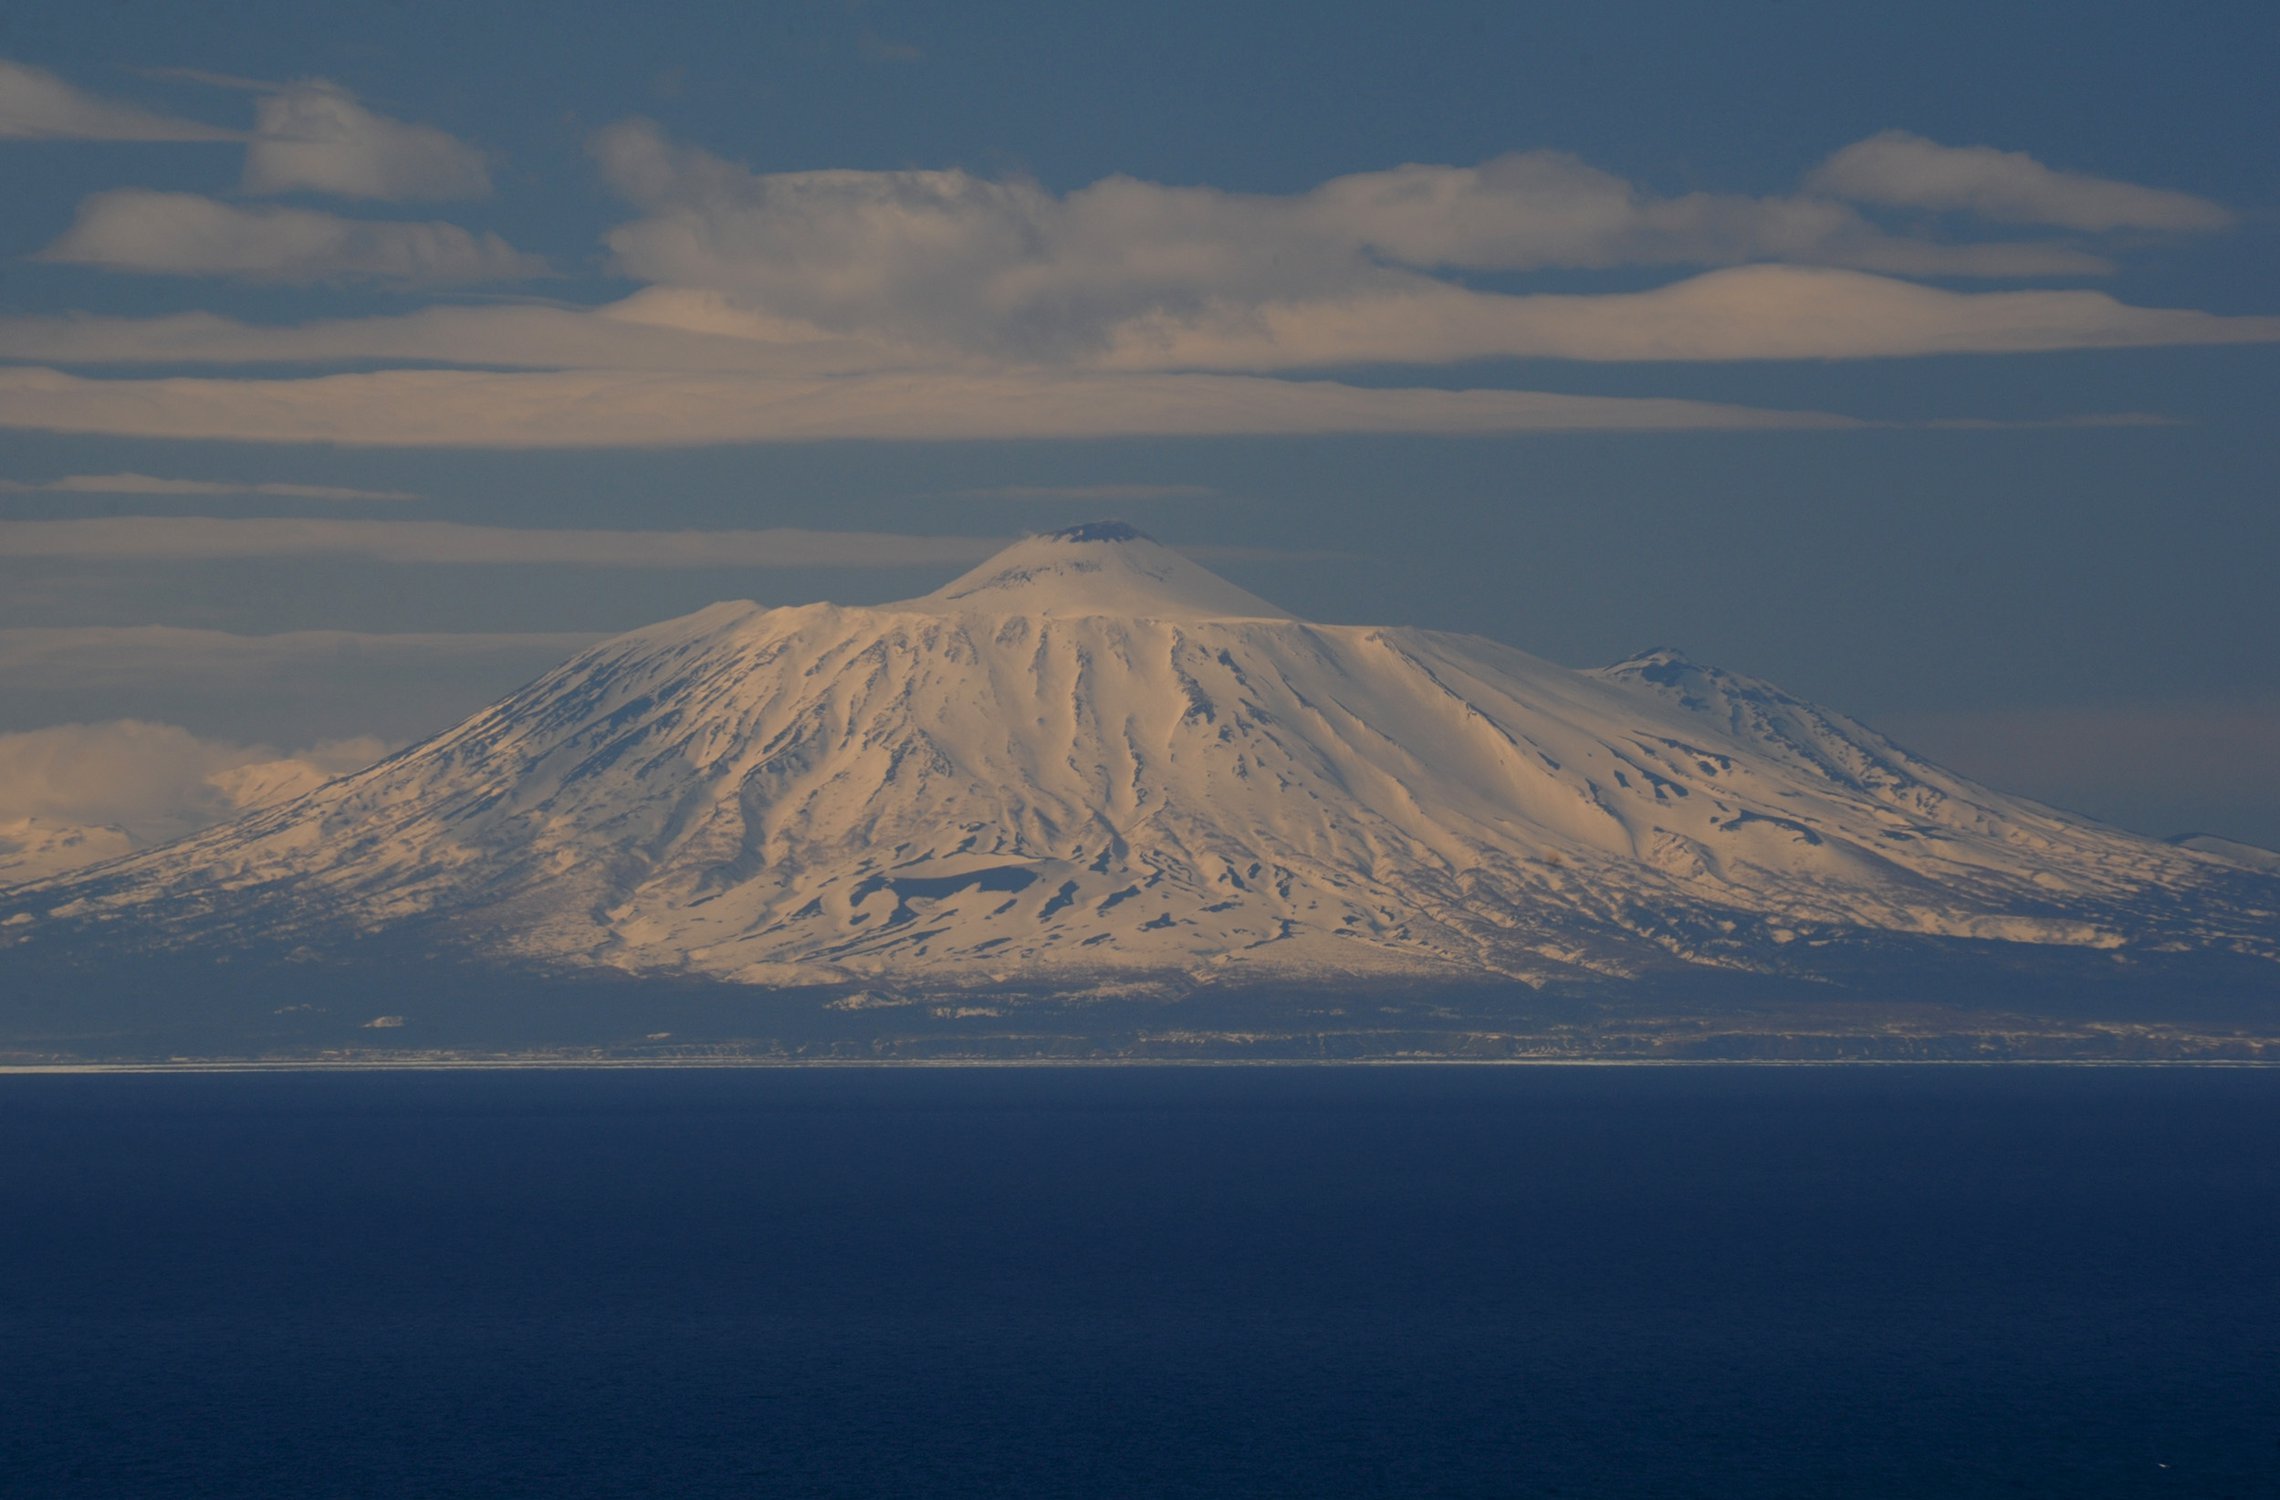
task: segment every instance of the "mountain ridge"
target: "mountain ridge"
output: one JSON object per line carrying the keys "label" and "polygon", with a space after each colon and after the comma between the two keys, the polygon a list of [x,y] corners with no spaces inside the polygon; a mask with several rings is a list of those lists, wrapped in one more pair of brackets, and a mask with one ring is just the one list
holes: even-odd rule
{"label": "mountain ridge", "polygon": [[2113,956],[2204,950],[2280,962],[2280,880],[1976,786],[1833,711],[1662,648],[1579,673],[1475,636],[1300,621],[1120,523],[1027,538],[934,592],[885,606],[719,604],[602,642],[470,719],[363,771],[232,823],[61,879],[0,891],[0,945],[334,943],[415,928],[508,965],[689,976],[760,986],[898,983],[939,989],[1356,981],[1624,984],[1702,969],[1814,978],[1836,953],[1935,941]]}

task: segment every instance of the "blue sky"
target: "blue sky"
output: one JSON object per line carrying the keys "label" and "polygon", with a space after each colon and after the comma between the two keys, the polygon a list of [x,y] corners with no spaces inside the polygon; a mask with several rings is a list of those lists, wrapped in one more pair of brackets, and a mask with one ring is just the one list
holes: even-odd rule
{"label": "blue sky", "polygon": [[923,590],[1000,537],[1120,514],[1302,613],[1476,630],[1578,666],[1664,642],[1852,711],[1973,775],[2159,834],[2195,828],[2280,843],[2280,607],[2273,604],[2280,237],[2270,86],[2280,22],[2254,6],[994,6],[805,4],[677,7],[661,20],[606,6],[22,5],[0,24],[0,722],[0,811],[94,814],[149,756],[58,789],[53,730],[148,719],[247,755],[422,733],[549,662],[569,641],[729,598],[879,600]]}

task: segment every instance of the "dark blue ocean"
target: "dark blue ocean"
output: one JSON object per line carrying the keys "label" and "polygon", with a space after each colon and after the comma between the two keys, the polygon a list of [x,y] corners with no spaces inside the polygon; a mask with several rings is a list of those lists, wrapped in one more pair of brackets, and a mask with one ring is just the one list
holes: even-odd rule
{"label": "dark blue ocean", "polygon": [[1474,1068],[464,1072],[0,1077],[0,1489],[17,1496],[1137,1495],[2084,1496],[2280,1495],[2280,1071],[1907,1068]]}

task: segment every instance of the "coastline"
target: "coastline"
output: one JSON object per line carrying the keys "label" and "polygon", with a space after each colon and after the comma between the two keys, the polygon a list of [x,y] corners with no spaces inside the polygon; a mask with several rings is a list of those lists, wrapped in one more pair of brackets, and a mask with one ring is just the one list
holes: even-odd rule
{"label": "coastline", "polygon": [[1372,1069],[1897,1069],[1920,1068],[2017,1069],[2280,1069],[2280,1057],[2063,1058],[2055,1057],[1929,1058],[1685,1058],[1617,1057],[1283,1059],[1279,1058],[721,1058],[717,1059],[589,1058],[501,1055],[481,1057],[372,1057],[329,1059],[240,1059],[0,1064],[0,1076],[247,1074],[354,1072],[703,1071],[1189,1070],[1268,1069],[1335,1070]]}

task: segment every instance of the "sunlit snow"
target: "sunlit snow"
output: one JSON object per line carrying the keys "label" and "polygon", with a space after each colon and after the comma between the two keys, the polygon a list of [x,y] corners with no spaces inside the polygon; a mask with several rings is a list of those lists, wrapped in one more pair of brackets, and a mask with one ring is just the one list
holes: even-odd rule
{"label": "sunlit snow", "polygon": [[525,959],[775,982],[903,977],[976,984],[1123,974],[1624,976],[1678,963],[1771,968],[1836,932],[1931,934],[2099,949],[2182,941],[2274,956],[2273,914],[2239,895],[2238,867],[1994,792],[1922,762],[1854,721],[1664,650],[1582,673],[1473,636],[1299,621],[1128,528],[1108,523],[1024,541],[928,596],[876,608],[725,603],[605,642],[446,733],[299,799],[93,872],[6,894],[6,910],[131,913],[158,933],[231,929],[277,937],[435,917],[487,949]]}

